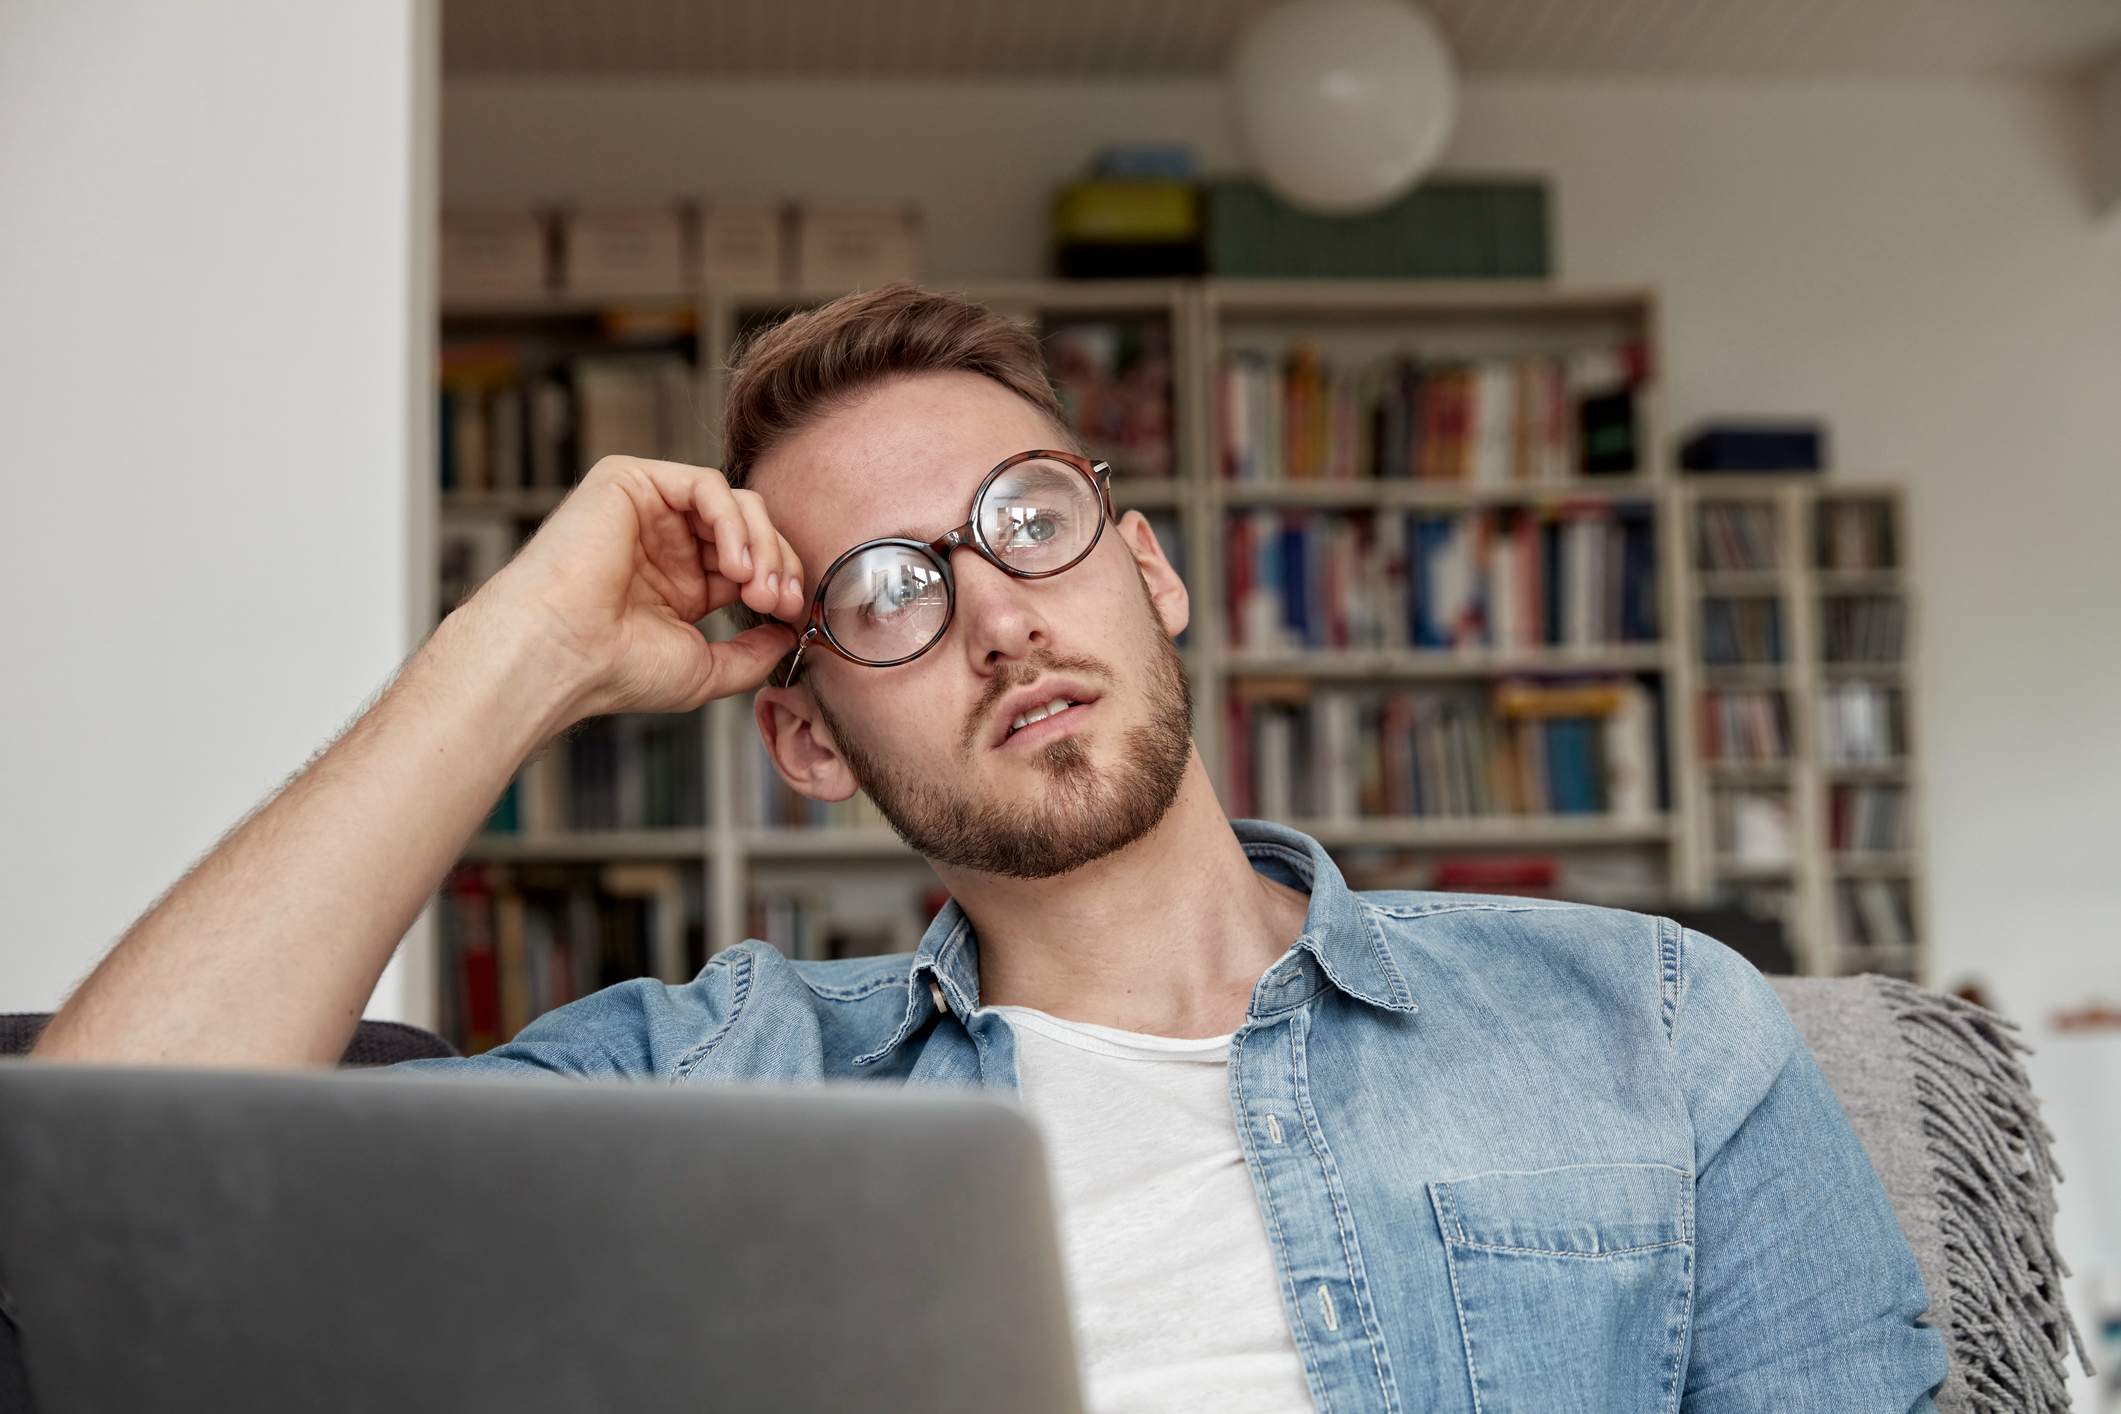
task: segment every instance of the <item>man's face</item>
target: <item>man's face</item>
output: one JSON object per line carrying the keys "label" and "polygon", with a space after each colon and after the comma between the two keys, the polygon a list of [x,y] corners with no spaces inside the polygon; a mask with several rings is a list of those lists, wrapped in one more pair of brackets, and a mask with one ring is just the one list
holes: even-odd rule
{"label": "man's face", "polygon": [[[1050,878],[1117,850],[1147,832],[1168,809],[1191,758],[1191,696],[1172,637],[1186,625],[1187,595],[1138,512],[1105,530],[1086,559],[1050,579],[1018,580],[965,547],[952,553],[956,608],[945,636],[915,660],[886,669],[853,664],[812,643],[796,687],[762,689],[754,710],[776,762],[799,790],[820,799],[843,799],[859,785],[911,846],[937,864],[1023,878]],[[895,377],[826,415],[760,460],[751,483],[803,562],[806,596],[839,553],[862,541],[892,534],[930,540],[967,520],[973,493],[990,468],[1019,451],[1068,445],[1037,409],[991,378],[954,372]],[[1009,733],[1027,688],[1040,704],[1055,696],[1089,700],[1015,737]]]}

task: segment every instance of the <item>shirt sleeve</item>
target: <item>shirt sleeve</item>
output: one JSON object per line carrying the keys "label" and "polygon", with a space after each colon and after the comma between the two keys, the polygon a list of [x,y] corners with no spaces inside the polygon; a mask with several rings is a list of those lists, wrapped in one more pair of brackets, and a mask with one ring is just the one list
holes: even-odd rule
{"label": "shirt sleeve", "polygon": [[1686,1414],[1928,1411],[1947,1371],[1944,1335],[1923,1321],[1929,1295],[1885,1191],[1844,1111],[1772,988],[1751,964],[1723,944],[1691,930],[1681,930],[1672,1042],[1695,1131],[1696,1201],[1695,1297],[1683,1407]]}
{"label": "shirt sleeve", "polygon": [[652,978],[637,978],[605,988],[537,1016],[509,1041],[473,1056],[416,1058],[372,1069],[374,1073],[418,1072],[471,1075],[558,1076],[676,1081],[729,1030],[747,994],[753,960],[745,948],[717,953],[691,982],[674,986]]}

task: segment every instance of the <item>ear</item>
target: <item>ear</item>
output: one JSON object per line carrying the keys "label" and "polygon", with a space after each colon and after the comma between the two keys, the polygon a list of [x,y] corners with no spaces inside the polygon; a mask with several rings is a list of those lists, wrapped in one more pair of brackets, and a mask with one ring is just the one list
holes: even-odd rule
{"label": "ear", "polygon": [[1148,520],[1140,511],[1130,509],[1122,514],[1116,527],[1142,578],[1149,598],[1167,634],[1175,638],[1189,623],[1190,599],[1184,582],[1172,567]]}
{"label": "ear", "polygon": [[797,793],[812,799],[831,802],[847,799],[860,787],[839,751],[807,686],[763,687],[754,694],[754,714],[766,752],[780,775]]}

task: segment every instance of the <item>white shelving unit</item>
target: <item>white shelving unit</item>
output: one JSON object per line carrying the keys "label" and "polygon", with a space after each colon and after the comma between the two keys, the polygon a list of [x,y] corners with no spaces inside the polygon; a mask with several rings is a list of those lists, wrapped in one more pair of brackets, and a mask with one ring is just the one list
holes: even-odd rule
{"label": "white shelving unit", "polygon": [[[1740,688],[1779,693],[1785,714],[1787,752],[1771,761],[1699,760],[1700,769],[1683,773],[1695,798],[1691,816],[1712,891],[1747,897],[1755,904],[1780,896],[1800,971],[1820,976],[1873,970],[1927,982],[1929,974],[1920,790],[1916,769],[1920,740],[1912,690],[1916,643],[1905,489],[1895,482],[1826,480],[1816,476],[1715,476],[1690,479],[1681,494],[1693,605],[1686,619],[1698,637],[1709,600],[1773,603],[1781,617],[1782,661],[1770,664],[1700,665],[1702,689]],[[1849,760],[1830,750],[1827,693],[1839,682],[1898,694],[1893,752],[1880,760]],[[1854,595],[1898,602],[1900,651],[1892,661],[1831,662],[1826,655],[1828,605]],[[1785,858],[1746,857],[1715,839],[1717,793],[1781,792],[1789,799],[1789,848]],[[1835,850],[1831,844],[1834,791],[1854,787],[1898,789],[1903,834],[1896,848]],[[1891,566],[1847,571],[1823,567],[1822,517],[1840,506],[1872,506],[1890,529]],[[1775,567],[1701,570],[1703,514],[1754,514],[1774,529]],[[1908,939],[1881,949],[1850,937],[1836,897],[1845,883],[1899,890]]]}

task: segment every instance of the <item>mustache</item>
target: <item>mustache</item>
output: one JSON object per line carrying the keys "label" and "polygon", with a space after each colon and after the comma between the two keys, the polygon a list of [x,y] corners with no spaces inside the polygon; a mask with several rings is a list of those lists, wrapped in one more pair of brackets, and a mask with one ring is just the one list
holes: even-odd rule
{"label": "mustache", "polygon": [[1005,695],[1021,687],[1029,685],[1046,673],[1065,673],[1086,677],[1102,683],[1111,683],[1113,675],[1105,663],[1093,657],[1040,652],[1020,667],[999,671],[991,678],[965,722],[960,743],[961,754],[968,755],[976,748],[981,732],[981,726]]}

